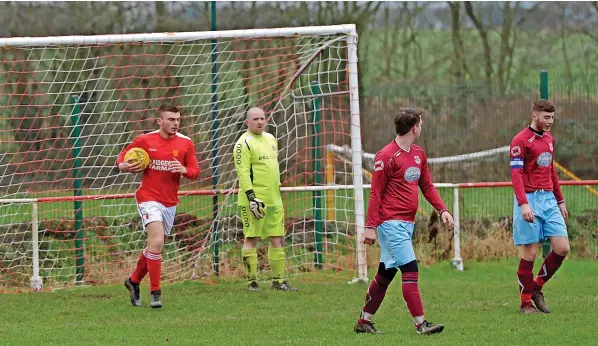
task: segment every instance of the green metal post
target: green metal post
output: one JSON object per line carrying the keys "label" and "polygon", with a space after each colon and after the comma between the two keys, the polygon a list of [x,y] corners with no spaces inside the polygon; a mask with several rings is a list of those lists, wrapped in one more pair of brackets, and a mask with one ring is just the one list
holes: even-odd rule
{"label": "green metal post", "polygon": [[[317,96],[313,99],[312,108],[313,112],[312,125],[312,157],[314,177],[316,186],[323,186],[322,167],[322,156],[320,152],[321,139],[320,138],[321,130],[320,126],[321,118],[321,100],[319,96]],[[316,248],[315,261],[317,269],[322,269],[323,259],[322,236],[323,231],[322,200],[322,191],[313,191],[314,207],[315,231],[315,244]],[[311,90],[313,95],[321,95],[321,89],[317,81],[311,81]]]}
{"label": "green metal post", "polygon": [[549,95],[548,90],[548,71],[546,70],[541,70],[540,75],[540,98],[544,99],[548,99]]}
{"label": "green metal post", "polygon": [[[81,106],[79,102],[79,96],[75,95],[71,99],[73,106],[71,117],[71,121],[73,128],[71,138],[73,146],[72,154],[74,159],[73,176],[74,180],[73,191],[74,196],[82,196],[82,181],[80,167],[81,169],[82,163],[80,158],[81,148],[80,139],[81,133],[80,116],[81,110]],[[74,201],[74,211],[76,236],[75,240],[76,262],[76,282],[79,283],[83,282],[84,272],[84,250],[82,224],[83,224],[83,208],[82,201]]]}
{"label": "green metal post", "polygon": [[[212,38],[211,42],[212,84],[211,82],[212,101],[212,108],[211,112],[212,118],[212,135],[211,139],[212,145],[212,182],[214,190],[218,192],[218,129],[219,125],[218,118],[217,74],[217,40]],[[212,203],[213,201],[214,242],[213,267],[215,275],[219,276],[219,247],[220,237],[218,217],[219,194],[214,194]],[[211,1],[211,31],[217,31],[216,16],[216,1]]]}
{"label": "green metal post", "polygon": [[[546,70],[541,70],[540,75],[540,98],[543,99],[548,99],[549,95],[548,82],[548,71]],[[546,257],[550,251],[550,243],[548,240],[544,240],[542,244],[543,254],[544,257]]]}

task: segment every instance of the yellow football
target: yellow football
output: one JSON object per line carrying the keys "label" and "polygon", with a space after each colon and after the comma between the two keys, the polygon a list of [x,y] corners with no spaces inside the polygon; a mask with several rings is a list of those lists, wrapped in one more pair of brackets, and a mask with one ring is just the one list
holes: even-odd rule
{"label": "yellow football", "polygon": [[125,162],[129,162],[134,163],[140,162],[141,163],[144,170],[150,165],[151,161],[151,160],[148,153],[142,148],[134,147],[136,148],[132,148],[126,152],[124,159]]}

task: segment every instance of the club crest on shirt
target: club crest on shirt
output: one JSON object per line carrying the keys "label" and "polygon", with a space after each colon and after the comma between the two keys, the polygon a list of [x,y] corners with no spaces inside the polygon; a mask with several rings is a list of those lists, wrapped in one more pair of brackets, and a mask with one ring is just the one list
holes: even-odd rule
{"label": "club crest on shirt", "polygon": [[549,143],[549,148],[552,153],[553,151],[553,144],[551,143]]}
{"label": "club crest on shirt", "polygon": [[417,167],[410,167],[405,171],[404,175],[404,179],[408,182],[411,183],[419,180],[421,173],[420,169]]}
{"label": "club crest on shirt", "polygon": [[521,150],[519,146],[515,146],[511,148],[511,155],[514,156],[519,156],[521,154]]}
{"label": "club crest on shirt", "polygon": [[418,156],[414,156],[414,159],[417,165],[418,163],[418,166],[421,162],[420,157]]}
{"label": "club crest on shirt", "polygon": [[552,154],[548,152],[542,152],[537,159],[537,164],[542,167],[549,167],[552,162]]}
{"label": "club crest on shirt", "polygon": [[173,156],[176,157],[178,156],[179,150],[175,149],[173,149],[172,153],[173,151]]}

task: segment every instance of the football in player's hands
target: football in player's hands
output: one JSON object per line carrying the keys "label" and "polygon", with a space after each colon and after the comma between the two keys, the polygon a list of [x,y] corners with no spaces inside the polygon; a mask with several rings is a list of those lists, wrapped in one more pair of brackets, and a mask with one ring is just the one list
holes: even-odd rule
{"label": "football in player's hands", "polygon": [[148,153],[143,148],[135,147],[130,149],[126,152],[124,158],[124,162],[130,163],[130,166],[134,166],[136,168],[130,169],[130,172],[139,172],[138,168],[140,167],[142,171],[146,169],[150,164],[151,160]]}

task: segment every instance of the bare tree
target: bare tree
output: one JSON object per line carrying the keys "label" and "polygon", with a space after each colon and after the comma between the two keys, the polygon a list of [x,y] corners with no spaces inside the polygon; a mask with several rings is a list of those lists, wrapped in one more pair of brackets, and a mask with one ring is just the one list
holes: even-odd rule
{"label": "bare tree", "polygon": [[[466,13],[476,28],[482,42],[484,62],[483,65],[486,79],[489,84],[495,82],[499,93],[504,93],[510,81],[513,64],[515,48],[517,46],[518,34],[517,27],[521,26],[529,14],[537,9],[538,3],[525,12],[521,10],[521,2],[516,2],[514,5],[510,2],[504,2],[502,8],[502,22],[498,33],[500,39],[498,55],[494,60],[491,49],[491,43],[489,37],[489,32],[493,31],[490,17],[486,26],[480,18],[481,18],[474,10],[471,2],[464,2]],[[458,16],[456,5],[451,5],[454,18]],[[492,13],[488,9],[485,13]]]}
{"label": "bare tree", "polygon": [[455,68],[455,77],[457,82],[462,82],[466,75],[470,75],[470,72],[467,66],[466,56],[460,31],[461,26],[460,15],[461,2],[451,1],[448,3],[451,9],[451,35],[454,52],[454,56],[453,60]]}
{"label": "bare tree", "polygon": [[497,83],[498,89],[501,93],[504,92],[507,81],[507,77],[511,66],[512,66],[513,54],[515,46],[515,38],[512,34],[514,30],[513,26],[515,17],[517,15],[521,2],[516,2],[515,6],[513,9],[510,2],[505,2],[503,10],[502,26],[500,35],[501,41],[498,59]]}
{"label": "bare tree", "polygon": [[[391,10],[387,5],[384,9],[384,23],[385,29],[383,39],[383,48],[381,52],[384,60],[382,75],[386,78],[392,78],[396,71],[404,80],[410,76],[410,62],[418,63],[420,60],[412,58],[413,52],[412,47],[417,44],[417,38],[419,33],[414,27],[413,22],[429,4],[427,3],[420,4],[416,2],[403,2],[397,11],[399,15],[391,16]],[[402,62],[402,66],[394,66],[394,62]]]}
{"label": "bare tree", "polygon": [[[596,23],[589,24],[582,21],[580,25],[581,27],[581,31],[591,38],[598,43],[598,31],[596,28]],[[598,1],[594,1],[587,4],[586,13],[588,15],[585,17],[590,19],[594,18],[594,19],[598,17]]]}
{"label": "bare tree", "polygon": [[493,69],[492,64],[492,58],[489,41],[488,40],[488,30],[481,21],[478,14],[477,16],[474,11],[470,1],[464,2],[466,12],[468,16],[478,31],[480,37],[482,41],[484,61],[484,67],[486,79],[488,83],[492,82]]}
{"label": "bare tree", "polygon": [[[566,24],[566,12],[569,5],[565,2],[563,3],[559,3],[559,7],[561,11],[560,22],[560,38],[565,70],[566,78],[571,78],[571,63],[568,54],[568,50],[566,42],[567,37]],[[569,85],[569,83],[566,84]]]}

